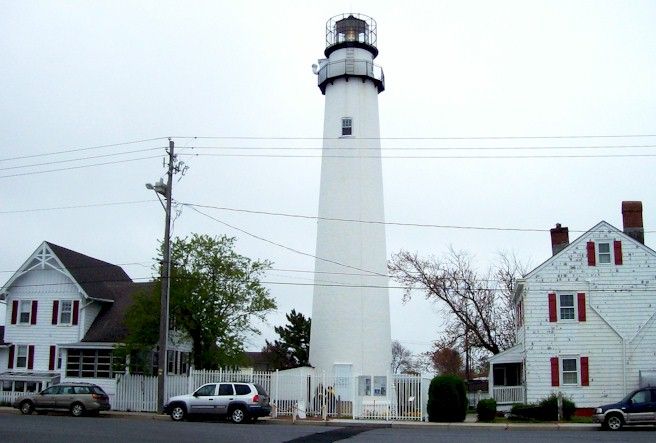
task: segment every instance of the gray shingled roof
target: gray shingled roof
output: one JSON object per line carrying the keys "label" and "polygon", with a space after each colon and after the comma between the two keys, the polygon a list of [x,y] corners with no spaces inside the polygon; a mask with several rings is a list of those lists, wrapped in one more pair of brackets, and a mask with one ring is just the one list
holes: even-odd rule
{"label": "gray shingled roof", "polygon": [[49,242],[46,242],[49,247],[71,274],[76,281],[83,289],[89,297],[108,300],[114,300],[115,291],[110,288],[110,285],[117,282],[133,282],[125,271],[120,267],[54,244]]}
{"label": "gray shingled roof", "polygon": [[143,283],[123,282],[107,283],[107,288],[112,291],[112,295],[113,303],[106,303],[92,324],[82,341],[83,342],[116,343],[122,342],[127,336],[128,331],[124,321],[125,315],[128,309],[132,304],[136,294],[142,291],[152,291],[154,287],[154,282]]}

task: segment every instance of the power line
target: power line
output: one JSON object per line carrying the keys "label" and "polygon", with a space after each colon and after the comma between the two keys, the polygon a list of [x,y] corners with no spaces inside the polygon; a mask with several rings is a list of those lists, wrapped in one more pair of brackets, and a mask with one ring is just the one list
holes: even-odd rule
{"label": "power line", "polygon": [[48,165],[56,164],[67,163],[78,161],[116,156],[137,153],[146,152],[150,151],[163,149],[163,147],[154,147],[152,148],[148,148],[136,150],[113,153],[103,154],[92,156],[82,157],[70,159],[51,161],[43,163],[35,163],[24,165],[20,165],[8,167],[0,168],[0,171],[4,170],[8,170],[26,168]]}
{"label": "power line", "polygon": [[[185,206],[226,211],[241,213],[257,214],[311,220],[319,220],[345,222],[352,223],[373,224],[395,226],[429,228],[451,229],[470,230],[495,231],[527,232],[538,232],[542,233],[551,231],[548,229],[503,227],[447,225],[420,223],[394,222],[370,220],[362,220],[343,218],[320,217],[298,214],[268,211],[243,209],[206,205],[178,201],[177,203]],[[570,229],[569,232],[578,233],[583,233],[588,230],[578,230]],[[644,230],[647,234],[654,231]]]}
{"label": "power line", "polygon": [[199,153],[187,153],[180,156],[197,157],[222,157],[245,158],[311,158],[318,159],[327,158],[380,159],[451,159],[465,160],[467,159],[484,160],[530,159],[580,159],[603,158],[645,158],[656,157],[656,154],[579,154],[547,155],[458,155],[430,156],[426,155],[420,156],[407,156],[409,155],[397,156],[367,155],[311,155],[289,154],[221,154]]}
{"label": "power line", "polygon": [[0,161],[6,161],[24,159],[68,153],[92,150],[134,144],[160,140],[166,139],[168,137],[156,137],[158,138],[153,138],[136,140],[130,141],[111,144],[107,144],[88,147],[72,148],[64,150],[49,152],[5,158],[0,158]]}
{"label": "power line", "polygon": [[464,146],[460,147],[454,146],[434,146],[412,147],[373,147],[361,146],[323,147],[319,146],[309,147],[291,147],[277,146],[273,147],[257,146],[194,146],[179,148],[193,150],[197,149],[220,150],[224,150],[265,151],[270,150],[274,151],[279,150],[283,151],[304,150],[321,150],[325,151],[356,150],[406,151],[439,150],[467,151],[486,150],[574,150],[582,149],[580,150],[621,149],[654,148],[656,145],[652,144],[645,145],[597,145],[575,146],[490,146],[482,147]]}
{"label": "power line", "polygon": [[[260,280],[260,284],[295,286],[341,287],[352,288],[375,289],[398,289],[405,290],[409,289],[414,291],[425,292],[425,288],[408,288],[404,286],[364,284],[334,283],[307,283],[283,281],[276,281]],[[78,282],[82,284],[95,283],[125,283],[156,282],[150,275],[149,277],[136,277],[128,280],[124,279],[113,279],[89,280]],[[653,293],[656,289],[648,288],[627,288],[615,289],[609,288],[603,289],[593,289],[588,292],[595,293],[642,292]],[[38,283],[18,285],[12,285],[13,288],[46,287],[71,285],[73,283],[58,282],[54,283]],[[470,288],[470,290],[477,291],[497,291],[504,288],[485,287],[480,288]],[[186,280],[186,277],[178,276],[173,276],[171,280]],[[136,282],[134,280],[141,280]]]}
{"label": "power line", "polygon": [[0,211],[0,214],[25,213],[36,212],[59,210],[75,209],[84,208],[97,207],[110,206],[127,205],[158,202],[155,200],[140,200],[138,201],[110,202],[106,203],[95,203],[79,205],[63,206],[58,207],[38,208],[19,210]]}
{"label": "power line", "polygon": [[387,278],[389,275],[352,266],[328,259],[324,258],[289,247],[265,238],[251,233],[242,229],[229,224],[201,211],[193,206],[189,206],[192,210],[225,226],[243,233],[254,238],[271,244],[277,246],[295,253],[344,267],[368,273],[374,276],[378,276]]}
{"label": "power line", "polygon": [[[562,135],[540,136],[464,136],[442,137],[437,136],[431,137],[358,137],[358,139],[369,140],[505,140],[538,139],[572,139],[595,138],[639,138],[656,137],[656,134],[608,134],[606,135]],[[314,137],[292,136],[170,136],[174,138],[200,139],[235,140],[332,140],[339,139],[342,137]]]}
{"label": "power line", "polygon": [[64,168],[60,168],[38,171],[19,173],[8,175],[4,175],[0,176],[0,179],[7,178],[22,176],[35,175],[53,172],[72,170],[81,169],[91,167],[107,165],[123,163],[152,159],[162,157],[159,155],[157,156],[140,157],[138,158],[128,159],[113,161],[97,163],[77,166],[73,166]]}
{"label": "power line", "polygon": [[[164,136],[158,137],[141,139],[115,143],[83,147],[70,148],[56,151],[10,157],[0,158],[0,162],[40,157],[114,147],[168,139],[170,138],[181,139],[194,139],[199,140],[203,139],[226,140],[326,140],[339,139],[339,137],[313,137],[291,136],[274,137],[270,136]],[[643,138],[656,137],[656,134],[609,134],[605,135],[565,135],[543,136],[473,136],[439,137],[379,137],[375,138],[365,137],[360,137],[357,139],[366,140],[523,140],[556,139],[589,139],[628,138]]]}

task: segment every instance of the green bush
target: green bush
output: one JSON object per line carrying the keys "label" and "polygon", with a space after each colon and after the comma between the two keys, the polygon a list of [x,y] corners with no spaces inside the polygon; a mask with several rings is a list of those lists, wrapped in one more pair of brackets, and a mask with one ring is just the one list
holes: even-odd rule
{"label": "green bush", "polygon": [[[540,401],[539,405],[542,409],[546,420],[552,420],[554,421],[558,419],[558,398],[557,394],[553,393],[550,396]],[[576,408],[574,402],[564,397],[563,398],[563,420],[569,421],[574,413]]]}
{"label": "green bush", "polygon": [[[558,398],[557,394],[553,393],[550,396],[542,400],[537,404],[514,404],[511,409],[511,414],[521,419],[531,419],[543,421],[556,421],[558,418]],[[563,419],[567,421],[571,420],[576,408],[575,403],[563,396]]]}
{"label": "green bush", "polygon": [[427,405],[429,421],[434,422],[461,422],[465,420],[468,405],[465,384],[461,378],[451,375],[444,375],[433,378],[429,387],[428,403]]}
{"label": "green bush", "polygon": [[496,416],[496,407],[497,405],[495,399],[489,398],[491,399],[484,399],[479,401],[476,408],[477,415],[480,422],[489,422],[494,420]]}

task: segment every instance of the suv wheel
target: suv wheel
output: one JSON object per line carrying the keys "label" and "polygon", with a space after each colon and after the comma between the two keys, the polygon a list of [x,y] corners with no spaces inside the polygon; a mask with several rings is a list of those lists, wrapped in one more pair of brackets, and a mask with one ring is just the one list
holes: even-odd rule
{"label": "suv wheel", "polygon": [[23,401],[20,405],[20,409],[21,413],[25,415],[29,415],[33,413],[34,408],[33,404],[29,401]]}
{"label": "suv wheel", "polygon": [[246,418],[246,413],[244,409],[241,407],[236,407],[232,412],[230,416],[232,422],[238,424],[243,423],[247,417]]}
{"label": "suv wheel", "polygon": [[622,428],[624,423],[622,418],[619,415],[615,414],[611,414],[606,418],[605,423],[604,422],[606,428],[612,431],[618,431]]}
{"label": "suv wheel", "polygon": [[171,419],[175,421],[180,421],[184,419],[186,414],[186,412],[183,406],[179,405],[175,405],[171,407],[170,415]]}
{"label": "suv wheel", "polygon": [[76,402],[77,403],[72,404],[70,408],[70,412],[72,416],[77,417],[84,415],[85,410],[84,406],[80,403]]}

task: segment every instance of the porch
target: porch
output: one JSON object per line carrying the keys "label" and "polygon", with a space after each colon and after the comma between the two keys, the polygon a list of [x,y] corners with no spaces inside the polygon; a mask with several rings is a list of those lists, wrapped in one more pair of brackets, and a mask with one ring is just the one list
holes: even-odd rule
{"label": "porch", "polygon": [[511,405],[515,403],[525,403],[526,395],[524,376],[523,349],[519,344],[490,358],[489,361],[490,366],[489,371],[490,376],[488,381],[490,395],[494,398],[498,405]]}

